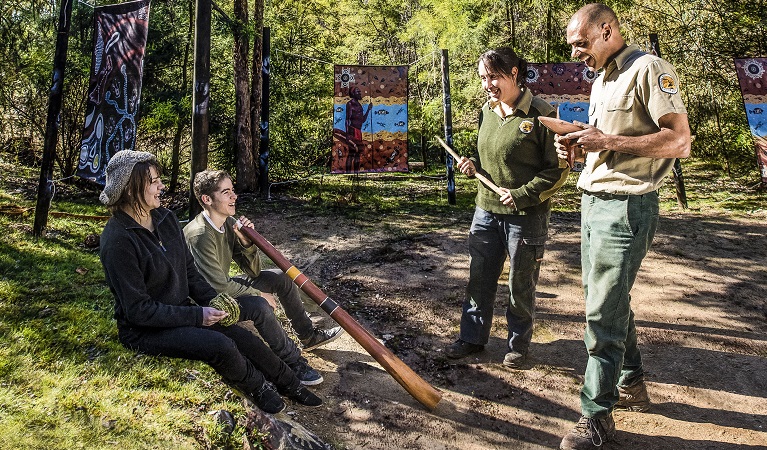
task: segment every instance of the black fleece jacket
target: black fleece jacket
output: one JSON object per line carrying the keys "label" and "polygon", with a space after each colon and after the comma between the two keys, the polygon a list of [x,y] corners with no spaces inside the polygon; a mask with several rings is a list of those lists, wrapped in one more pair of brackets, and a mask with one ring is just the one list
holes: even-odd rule
{"label": "black fleece jacket", "polygon": [[184,240],[178,220],[169,209],[158,208],[150,211],[155,225],[154,233],[141,226],[126,213],[119,211],[107,222],[100,239],[100,257],[105,272],[106,282],[115,298],[115,317],[119,329],[132,328],[167,328],[185,326],[202,326],[203,315],[201,306],[206,306],[217,293],[196,270],[193,259]]}

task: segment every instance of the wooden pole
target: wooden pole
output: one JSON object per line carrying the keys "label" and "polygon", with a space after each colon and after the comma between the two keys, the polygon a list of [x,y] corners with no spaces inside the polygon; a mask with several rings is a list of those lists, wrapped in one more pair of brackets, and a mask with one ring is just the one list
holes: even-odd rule
{"label": "wooden pole", "polygon": [[[441,63],[443,91],[444,127],[445,140],[449,147],[453,147],[452,117],[449,73],[448,50],[442,48],[441,59]],[[448,193],[448,203],[452,205],[456,204],[455,184],[454,173],[454,162],[451,155],[446,154],[447,183]]]}
{"label": "wooden pole", "polygon": [[270,61],[270,27],[263,27],[263,49],[262,53],[263,57],[262,70],[262,91],[261,114],[260,128],[259,163],[259,172],[260,170],[259,183],[260,191],[262,196],[266,197],[268,193],[269,181],[268,173],[269,169],[269,96],[270,72],[271,68]]}
{"label": "wooden pole", "polygon": [[39,179],[37,200],[33,230],[33,236],[37,237],[41,236],[47,224],[48,214],[54,191],[54,185],[52,180],[56,149],[58,139],[59,121],[62,104],[63,92],[63,84],[67,59],[68,37],[70,29],[73,0],[61,0],[60,12],[57,30],[57,35],[53,66],[52,81],[49,96],[43,154]]}
{"label": "wooden pole", "polygon": [[195,25],[195,48],[193,104],[191,165],[190,184],[189,219],[193,218],[201,211],[201,207],[195,198],[192,186],[195,175],[206,169],[208,160],[209,120],[210,74],[210,45],[211,23],[211,0],[196,0]]}
{"label": "wooden pole", "polygon": [[[675,186],[678,206],[684,209],[688,209],[688,204],[686,196],[686,192],[682,170],[681,162],[679,158],[676,158],[672,170]],[[662,57],[659,46],[658,37],[657,33],[650,33],[649,37],[653,53],[658,57]]]}

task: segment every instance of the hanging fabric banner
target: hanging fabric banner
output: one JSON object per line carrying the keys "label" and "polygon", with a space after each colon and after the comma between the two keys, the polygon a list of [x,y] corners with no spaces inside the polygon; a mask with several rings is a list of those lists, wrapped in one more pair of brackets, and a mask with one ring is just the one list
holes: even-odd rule
{"label": "hanging fabric banner", "polygon": [[[588,118],[589,101],[592,83],[597,77],[596,73],[588,69],[584,63],[567,62],[569,63],[527,63],[526,84],[533,95],[537,95],[554,106],[558,109],[558,118],[571,122],[575,120],[585,123],[589,122]],[[582,171],[582,163],[577,163],[573,171]]]}
{"label": "hanging fabric banner", "polygon": [[767,58],[751,58],[747,59],[735,59],[735,65],[749,126],[755,145],[756,158],[760,173],[762,183],[767,183]]}
{"label": "hanging fabric banner", "polygon": [[112,155],[121,150],[134,149],[136,141],[136,120],[139,109],[143,61],[148,30],[149,0],[142,0],[94,8],[94,48],[84,126],[77,175],[103,185],[105,181],[105,168]]}
{"label": "hanging fabric banner", "polygon": [[342,66],[336,65],[334,71],[335,78],[334,85],[333,144],[331,166],[331,173],[388,172],[408,172],[407,138],[408,127],[407,66]]}

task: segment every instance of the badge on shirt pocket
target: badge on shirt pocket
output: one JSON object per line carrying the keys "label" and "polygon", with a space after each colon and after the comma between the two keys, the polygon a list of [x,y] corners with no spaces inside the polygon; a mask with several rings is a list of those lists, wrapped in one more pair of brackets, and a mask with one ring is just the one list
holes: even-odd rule
{"label": "badge on shirt pocket", "polygon": [[678,93],[678,87],[677,83],[675,79],[671,74],[667,73],[662,73],[659,77],[658,81],[660,90],[666,93],[673,94]]}
{"label": "badge on shirt pocket", "polygon": [[523,133],[528,134],[532,131],[534,125],[532,121],[528,120],[525,120],[521,122],[519,126],[519,130]]}

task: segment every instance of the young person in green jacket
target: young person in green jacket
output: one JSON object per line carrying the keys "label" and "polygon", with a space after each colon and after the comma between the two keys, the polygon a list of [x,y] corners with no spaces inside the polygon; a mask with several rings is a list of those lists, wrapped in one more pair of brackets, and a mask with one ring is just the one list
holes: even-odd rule
{"label": "young person in green jacket", "polygon": [[[263,299],[262,292],[275,294],[301,342],[304,351],[309,351],[333,341],[343,334],[343,328],[337,327],[325,330],[314,327],[302,303],[299,290],[288,276],[278,269],[262,270],[259,250],[235,227],[235,205],[237,197],[230,176],[224,170],[205,170],[195,176],[193,187],[195,195],[204,210],[187,224],[183,231],[198,270],[217,291],[226,293],[235,298],[252,297]],[[322,381],[320,376],[315,383],[311,379],[313,374],[305,373],[304,369],[309,370],[302,357],[299,365],[291,365],[305,384],[316,384]],[[233,260],[245,274],[229,277],[229,269]],[[239,217],[241,225],[253,228],[253,223],[243,215]],[[271,306],[268,313],[274,315]]]}
{"label": "young person in green jacket", "polygon": [[[229,314],[208,305],[217,293],[196,270],[177,219],[171,211],[161,206],[160,195],[164,187],[159,175],[162,169],[152,153],[127,150],[114,153],[107,166],[105,188],[99,197],[112,214],[100,237],[100,256],[107,284],[114,297],[119,341],[127,348],[146,354],[203,361],[215,369],[227,383],[267,413],[278,413],[286,407],[278,392],[305,406],[319,406],[323,401],[307,389],[283,360],[254,333],[239,324],[224,326],[218,323]],[[272,315],[259,314],[250,302],[240,302],[239,321],[275,322],[269,326],[285,333]],[[277,393],[269,382],[276,384]]]}
{"label": "young person in green jacket", "polygon": [[458,169],[469,177],[481,171],[505,192],[501,197],[479,182],[474,216],[469,235],[470,275],[461,319],[459,339],[445,348],[448,357],[457,359],[482,351],[489,338],[498,283],[507,255],[510,259],[509,280],[510,293],[506,311],[508,330],[507,342],[508,350],[502,364],[517,368],[524,364],[532,337],[536,286],[548,231],[550,211],[550,198],[564,183],[569,172],[566,164],[558,158],[554,145],[554,134],[538,122],[538,116],[556,117],[556,110],[545,101],[532,95],[524,85],[527,64],[510,48],[504,47],[488,51],[479,58],[478,69],[483,89],[489,97],[480,112],[477,153],[469,158],[460,158]]}

